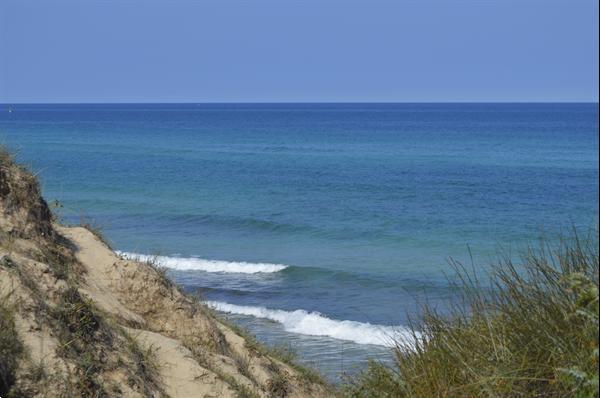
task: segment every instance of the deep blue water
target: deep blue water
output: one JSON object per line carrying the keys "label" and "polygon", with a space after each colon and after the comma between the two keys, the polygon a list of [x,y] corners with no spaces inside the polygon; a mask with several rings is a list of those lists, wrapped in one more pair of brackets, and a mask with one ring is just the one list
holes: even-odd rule
{"label": "deep blue water", "polygon": [[[115,248],[131,253],[156,254],[176,258],[171,275],[191,291],[200,288],[204,297],[222,309],[231,304],[235,319],[272,344],[293,344],[304,358],[315,363],[329,375],[341,371],[343,354],[349,368],[368,356],[385,357],[383,346],[361,343],[376,342],[381,326],[402,326],[421,297],[442,305],[452,293],[446,284],[447,257],[470,262],[468,246],[478,267],[490,263],[500,248],[519,248],[539,237],[542,230],[551,237],[572,227],[589,228],[598,224],[598,104],[191,104],[147,105],[20,105],[0,107],[0,142],[18,152],[18,157],[39,174],[47,200],[60,200],[65,221],[76,222],[83,216],[102,226]],[[237,271],[241,268],[279,272],[242,273],[205,270]],[[258,311],[271,321],[249,315]],[[259,266],[255,263],[277,264],[282,267]],[[298,311],[318,311],[321,317]],[[217,265],[203,260],[222,260]]]}

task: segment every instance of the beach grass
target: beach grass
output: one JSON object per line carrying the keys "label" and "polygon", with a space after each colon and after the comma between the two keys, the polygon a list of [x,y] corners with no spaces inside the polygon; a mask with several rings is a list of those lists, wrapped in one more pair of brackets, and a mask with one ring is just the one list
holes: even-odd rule
{"label": "beach grass", "polygon": [[461,293],[449,311],[439,312],[430,307],[425,306],[418,320],[413,324],[414,338],[407,349],[407,342],[399,342],[395,352],[395,365],[390,367],[374,362],[358,378],[348,381],[344,391],[346,396],[355,397],[598,397],[598,230],[583,238],[575,233],[553,246],[541,244],[539,248],[530,248],[521,255],[521,261],[514,261],[507,256],[494,266],[490,275],[484,279],[461,264],[452,261],[457,276],[455,286]]}
{"label": "beach grass", "polygon": [[23,354],[24,348],[23,344],[16,331],[14,319],[14,305],[10,304],[8,295],[0,297],[0,396],[7,396],[15,382],[15,373],[18,367],[19,360]]}

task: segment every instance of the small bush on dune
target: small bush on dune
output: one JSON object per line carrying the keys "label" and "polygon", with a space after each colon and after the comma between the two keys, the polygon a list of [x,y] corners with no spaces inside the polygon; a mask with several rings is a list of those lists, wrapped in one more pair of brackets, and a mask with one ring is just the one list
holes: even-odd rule
{"label": "small bush on dune", "polygon": [[394,369],[374,363],[355,381],[346,386],[346,395],[355,397],[598,397],[598,231],[584,240],[576,236],[562,242],[553,249],[546,247],[524,253],[521,264],[517,265],[507,258],[493,268],[489,287],[479,282],[473,273],[455,262],[462,299],[448,312],[440,313],[430,308],[425,308],[418,326],[421,336],[410,350],[397,349]]}

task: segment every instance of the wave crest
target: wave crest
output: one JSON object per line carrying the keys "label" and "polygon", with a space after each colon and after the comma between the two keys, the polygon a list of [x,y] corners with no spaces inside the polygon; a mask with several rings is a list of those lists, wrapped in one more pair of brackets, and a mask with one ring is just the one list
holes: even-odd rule
{"label": "wave crest", "polygon": [[153,261],[162,266],[173,269],[180,270],[197,270],[214,273],[240,273],[245,274],[268,273],[273,273],[281,271],[287,268],[286,265],[266,263],[233,262],[195,258],[174,257],[162,256],[154,256],[128,252],[117,251],[117,254],[129,259],[140,261]]}
{"label": "wave crest", "polygon": [[206,305],[215,310],[227,313],[246,315],[267,319],[281,323],[286,331],[306,335],[331,337],[337,339],[351,341],[360,344],[367,344],[394,347],[397,343],[412,340],[412,334],[405,328],[401,326],[386,326],[347,320],[334,320],[326,317],[317,312],[308,312],[304,310],[287,311],[270,309],[262,307],[242,306],[222,302],[206,301]]}

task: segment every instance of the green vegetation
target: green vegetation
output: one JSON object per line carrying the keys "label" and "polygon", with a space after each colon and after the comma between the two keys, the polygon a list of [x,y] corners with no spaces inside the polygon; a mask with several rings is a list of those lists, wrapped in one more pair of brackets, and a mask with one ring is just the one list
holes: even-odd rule
{"label": "green vegetation", "polygon": [[33,306],[31,307],[34,318],[39,325],[42,322],[47,319],[48,311],[48,307],[44,295],[35,279],[21,266],[14,265],[15,271],[23,287],[27,289],[29,296],[33,302]]}
{"label": "green vegetation", "polygon": [[281,373],[277,373],[268,381],[267,388],[270,397],[275,398],[285,398],[289,393],[290,387],[287,379]]}
{"label": "green vegetation", "polygon": [[259,395],[246,386],[240,385],[233,382],[233,386],[232,386],[236,391],[236,398],[259,398]]}
{"label": "green vegetation", "polygon": [[[5,208],[11,211],[24,208],[30,209],[40,197],[40,185],[36,175],[28,170],[26,166],[16,163],[15,159],[11,153],[4,147],[0,145],[0,198],[3,198]],[[9,176],[19,175],[19,179],[9,178]]]}
{"label": "green vegetation", "polygon": [[2,145],[0,145],[0,165],[2,165],[9,164],[13,162],[13,157],[9,150],[8,149]]}
{"label": "green vegetation", "polygon": [[24,350],[23,344],[20,340],[15,328],[14,317],[14,307],[8,303],[8,297],[0,297],[0,396],[9,396],[15,381],[15,373],[17,369],[20,358]]}
{"label": "green vegetation", "polygon": [[77,272],[73,272],[74,269],[78,269],[79,265],[73,254],[58,242],[52,242],[52,244],[44,245],[40,246],[41,252],[37,256],[38,261],[48,264],[52,273],[55,278],[67,281],[72,280],[73,283],[79,273]]}
{"label": "green vegetation", "polygon": [[396,349],[395,367],[390,369],[374,362],[358,379],[346,385],[345,395],[354,397],[598,397],[598,236],[596,230],[592,236],[582,239],[575,235],[553,248],[544,245],[539,249],[531,249],[522,255],[522,263],[517,265],[507,257],[494,267],[490,279],[491,287],[482,284],[473,272],[468,272],[461,264],[453,263],[459,277],[457,286],[463,294],[449,313],[443,314],[426,307],[416,327],[422,335],[416,333],[412,348]]}
{"label": "green vegetation", "polygon": [[76,287],[70,287],[62,292],[58,305],[52,309],[52,314],[58,335],[58,339],[61,344],[59,354],[74,361],[76,365],[75,373],[77,385],[73,386],[75,390],[86,396],[108,396],[97,377],[98,373],[106,367],[108,359],[105,347],[111,347],[114,337],[113,332],[96,310],[90,301],[82,297]]}
{"label": "green vegetation", "polygon": [[13,268],[15,267],[15,263],[14,262],[10,257],[5,255],[0,258],[0,265],[1,265],[7,268]]}
{"label": "green vegetation", "polygon": [[125,331],[121,329],[123,337],[125,338],[127,351],[129,352],[130,359],[133,363],[133,371],[130,372],[128,381],[131,386],[137,387],[138,391],[142,392],[144,396],[165,396],[160,379],[160,372],[156,355],[155,348],[151,346],[144,348],[139,344],[137,339]]}

